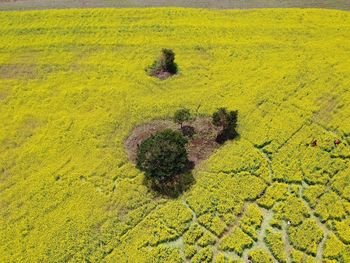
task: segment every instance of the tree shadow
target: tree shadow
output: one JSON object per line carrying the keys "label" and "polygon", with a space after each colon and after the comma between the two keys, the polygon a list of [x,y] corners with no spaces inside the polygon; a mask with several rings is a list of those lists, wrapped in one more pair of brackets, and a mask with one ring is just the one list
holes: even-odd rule
{"label": "tree shadow", "polygon": [[215,140],[218,144],[224,144],[226,141],[235,139],[235,138],[239,137],[239,135],[236,130],[226,130],[224,129],[218,134]]}
{"label": "tree shadow", "polygon": [[193,161],[188,161],[187,165],[183,173],[177,175],[170,179],[164,181],[156,180],[150,178],[144,177],[143,183],[156,194],[168,198],[177,198],[184,192],[191,188],[191,186],[195,183],[195,179],[192,173],[192,171],[195,165]]}

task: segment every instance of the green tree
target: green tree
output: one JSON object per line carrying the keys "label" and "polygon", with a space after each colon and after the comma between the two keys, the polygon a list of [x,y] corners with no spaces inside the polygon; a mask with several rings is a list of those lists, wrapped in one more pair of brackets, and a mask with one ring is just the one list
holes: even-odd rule
{"label": "green tree", "polygon": [[237,125],[237,123],[238,111],[229,111],[225,108],[220,108],[215,112],[214,112],[212,117],[212,121],[215,126],[221,126],[223,130],[232,130],[236,129]]}
{"label": "green tree", "polygon": [[179,123],[181,128],[183,127],[183,123],[190,120],[191,118],[190,110],[185,108],[184,108],[176,111],[174,115],[174,122]]}
{"label": "green tree", "polygon": [[185,171],[188,163],[187,151],[185,147],[187,140],[181,133],[170,129],[166,129],[153,135],[149,138],[143,141],[139,147],[137,155],[137,166],[140,170],[144,171],[147,178],[160,182],[164,182],[169,181],[177,175]]}
{"label": "green tree", "polygon": [[225,108],[218,108],[218,109],[215,113],[214,111],[212,118],[212,122],[215,126],[222,127],[222,131],[220,133],[217,138],[217,142],[222,143],[227,140],[229,139],[233,139],[237,134],[236,130],[237,124],[238,115],[238,111],[229,111]]}

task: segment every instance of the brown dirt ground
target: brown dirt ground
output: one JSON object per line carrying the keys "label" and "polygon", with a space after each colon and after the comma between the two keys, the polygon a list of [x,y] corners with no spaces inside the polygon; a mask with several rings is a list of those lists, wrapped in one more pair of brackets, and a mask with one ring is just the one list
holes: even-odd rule
{"label": "brown dirt ground", "polygon": [[[220,130],[211,123],[211,119],[207,117],[197,117],[196,119],[189,123],[184,124],[191,126],[195,129],[195,133],[193,137],[189,139],[189,143],[187,144],[188,156],[190,161],[197,165],[202,161],[208,158],[220,145],[215,141],[216,137]],[[156,120],[149,123],[143,124],[138,126],[134,128],[130,135],[125,141],[125,149],[129,160],[134,163],[136,162],[137,146],[139,144],[153,134],[159,131],[163,130],[167,128],[180,131],[180,127],[172,121],[168,120]]]}
{"label": "brown dirt ground", "polygon": [[152,76],[159,78],[160,80],[164,80],[175,75],[176,74],[172,74],[168,72],[164,71],[161,72],[154,75]]}

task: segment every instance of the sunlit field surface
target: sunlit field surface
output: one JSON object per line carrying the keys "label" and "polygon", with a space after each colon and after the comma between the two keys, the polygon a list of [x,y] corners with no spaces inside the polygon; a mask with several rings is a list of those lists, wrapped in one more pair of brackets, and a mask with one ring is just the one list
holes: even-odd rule
{"label": "sunlit field surface", "polygon": [[[242,262],[251,255],[253,262],[350,262],[350,13],[339,11],[291,9],[287,10],[217,11],[165,9],[112,9],[6,12],[0,14],[0,262]],[[168,118],[180,107],[188,107],[197,116],[209,115],[220,106],[239,111],[238,138],[225,144],[193,171],[196,183],[178,198],[171,199],[156,195],[143,185],[143,175],[128,161],[123,142],[135,126],[156,119]],[[151,63],[163,47],[173,48],[180,71],[178,75],[163,81],[147,76],[143,69]],[[316,148],[309,144],[317,139]],[[339,138],[340,145],[333,144]]]}

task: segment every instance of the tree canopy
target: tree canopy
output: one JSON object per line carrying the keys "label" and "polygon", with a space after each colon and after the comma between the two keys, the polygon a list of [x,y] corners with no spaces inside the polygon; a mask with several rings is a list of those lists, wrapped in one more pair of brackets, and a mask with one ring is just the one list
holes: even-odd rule
{"label": "tree canopy", "polygon": [[187,142],[187,140],[180,132],[167,129],[153,135],[149,138],[145,140],[140,144],[137,155],[137,167],[141,170],[145,172],[146,177],[158,181],[166,181],[171,179],[178,174],[184,172],[188,163],[187,151],[185,147]]}

